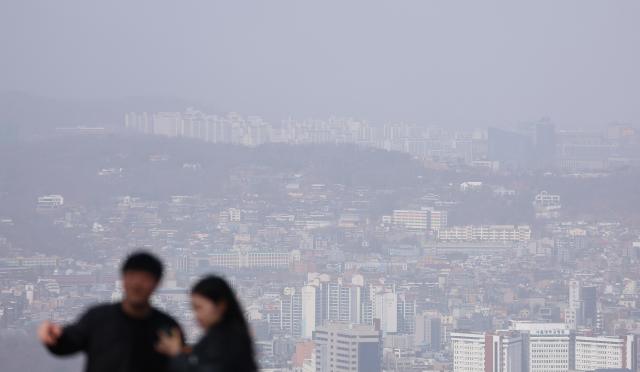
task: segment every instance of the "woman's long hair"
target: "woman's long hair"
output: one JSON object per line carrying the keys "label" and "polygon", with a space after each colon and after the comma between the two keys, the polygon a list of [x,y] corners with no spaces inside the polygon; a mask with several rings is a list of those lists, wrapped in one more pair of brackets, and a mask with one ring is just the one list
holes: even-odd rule
{"label": "woman's long hair", "polygon": [[252,340],[247,323],[243,315],[242,309],[231,288],[225,280],[219,277],[214,276],[210,276],[201,280],[193,287],[192,292],[203,296],[218,304],[223,300],[227,303],[227,309],[220,324],[234,325],[240,328],[246,335],[249,339],[249,345],[252,360],[256,366],[253,357],[253,345]]}

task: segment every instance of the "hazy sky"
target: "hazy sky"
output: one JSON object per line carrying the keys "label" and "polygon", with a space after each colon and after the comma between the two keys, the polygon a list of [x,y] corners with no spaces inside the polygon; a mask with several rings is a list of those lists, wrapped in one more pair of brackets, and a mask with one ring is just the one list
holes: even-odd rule
{"label": "hazy sky", "polygon": [[173,96],[195,100],[224,112],[237,111],[243,115],[260,115],[273,122],[288,116],[298,117],[338,115],[366,118],[375,123],[391,121],[464,127],[505,126],[548,113],[560,127],[598,128],[613,120],[640,125],[640,2],[636,1],[346,1],[122,1],[4,1],[0,6],[0,91],[15,90],[74,100],[118,98],[128,96]]}

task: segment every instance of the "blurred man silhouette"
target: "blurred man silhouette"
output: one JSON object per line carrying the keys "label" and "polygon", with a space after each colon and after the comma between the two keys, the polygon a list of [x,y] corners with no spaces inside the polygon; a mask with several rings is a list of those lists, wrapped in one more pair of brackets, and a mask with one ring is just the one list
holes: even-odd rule
{"label": "blurred man silhouette", "polygon": [[58,355],[66,355],[82,351],[87,354],[86,372],[154,372],[163,371],[168,361],[168,357],[156,351],[154,345],[158,340],[158,330],[180,330],[178,324],[169,316],[151,307],[149,300],[160,281],[163,270],[162,263],[149,253],[142,252],[131,255],[122,266],[124,297],[121,303],[97,306],[87,311],[77,323],[64,327],[51,322],[44,322],[39,327],[38,336],[51,352]]}

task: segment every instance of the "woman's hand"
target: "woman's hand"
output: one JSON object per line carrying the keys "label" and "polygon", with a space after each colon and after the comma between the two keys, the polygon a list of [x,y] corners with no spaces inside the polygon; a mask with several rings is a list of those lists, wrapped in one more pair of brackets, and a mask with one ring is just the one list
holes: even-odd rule
{"label": "woman's hand", "polygon": [[174,357],[178,355],[183,351],[183,347],[182,338],[178,327],[173,327],[170,334],[163,330],[158,330],[159,341],[156,343],[155,347],[157,351],[170,357]]}

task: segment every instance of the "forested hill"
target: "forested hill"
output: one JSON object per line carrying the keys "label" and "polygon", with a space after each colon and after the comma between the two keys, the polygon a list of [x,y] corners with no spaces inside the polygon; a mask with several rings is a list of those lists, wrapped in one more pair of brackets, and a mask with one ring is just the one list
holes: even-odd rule
{"label": "forested hill", "polygon": [[[529,172],[496,174],[476,168],[432,169],[433,163],[415,159],[404,153],[358,148],[351,145],[315,145],[293,146],[281,144],[267,144],[256,148],[203,142],[189,139],[146,136],[124,136],[111,134],[98,136],[70,136],[0,147],[0,215],[13,219],[13,226],[0,225],[0,236],[6,237],[15,245],[37,251],[62,253],[61,247],[73,249],[73,239],[52,223],[56,215],[77,208],[95,212],[116,196],[139,197],[146,201],[166,201],[173,195],[199,195],[202,200],[242,198],[246,195],[257,196],[268,213],[288,208],[288,192],[280,182],[250,182],[239,185],[230,181],[233,170],[244,168],[256,169],[255,174],[270,177],[295,174],[302,185],[299,192],[309,192],[310,184],[344,185],[353,197],[356,190],[366,190],[361,198],[369,200],[367,215],[373,222],[396,209],[419,208],[425,204],[421,197],[429,193],[461,201],[460,205],[447,209],[449,226],[476,224],[529,224],[539,228],[546,220],[536,220],[532,202],[537,193],[544,191],[562,196],[562,216],[600,221],[609,219],[637,221],[640,214],[640,194],[636,191],[640,180],[640,172],[636,169],[612,173],[607,177],[593,179],[557,176],[547,177]],[[65,198],[65,210],[44,214],[36,212],[37,197],[60,194]],[[520,184],[517,196],[496,198],[493,193],[494,187]],[[481,191],[461,192],[460,183],[479,180],[485,184]],[[184,164],[199,164],[198,170],[185,169]],[[99,175],[105,170],[115,169],[115,173]],[[151,161],[161,158],[165,161]]]}

